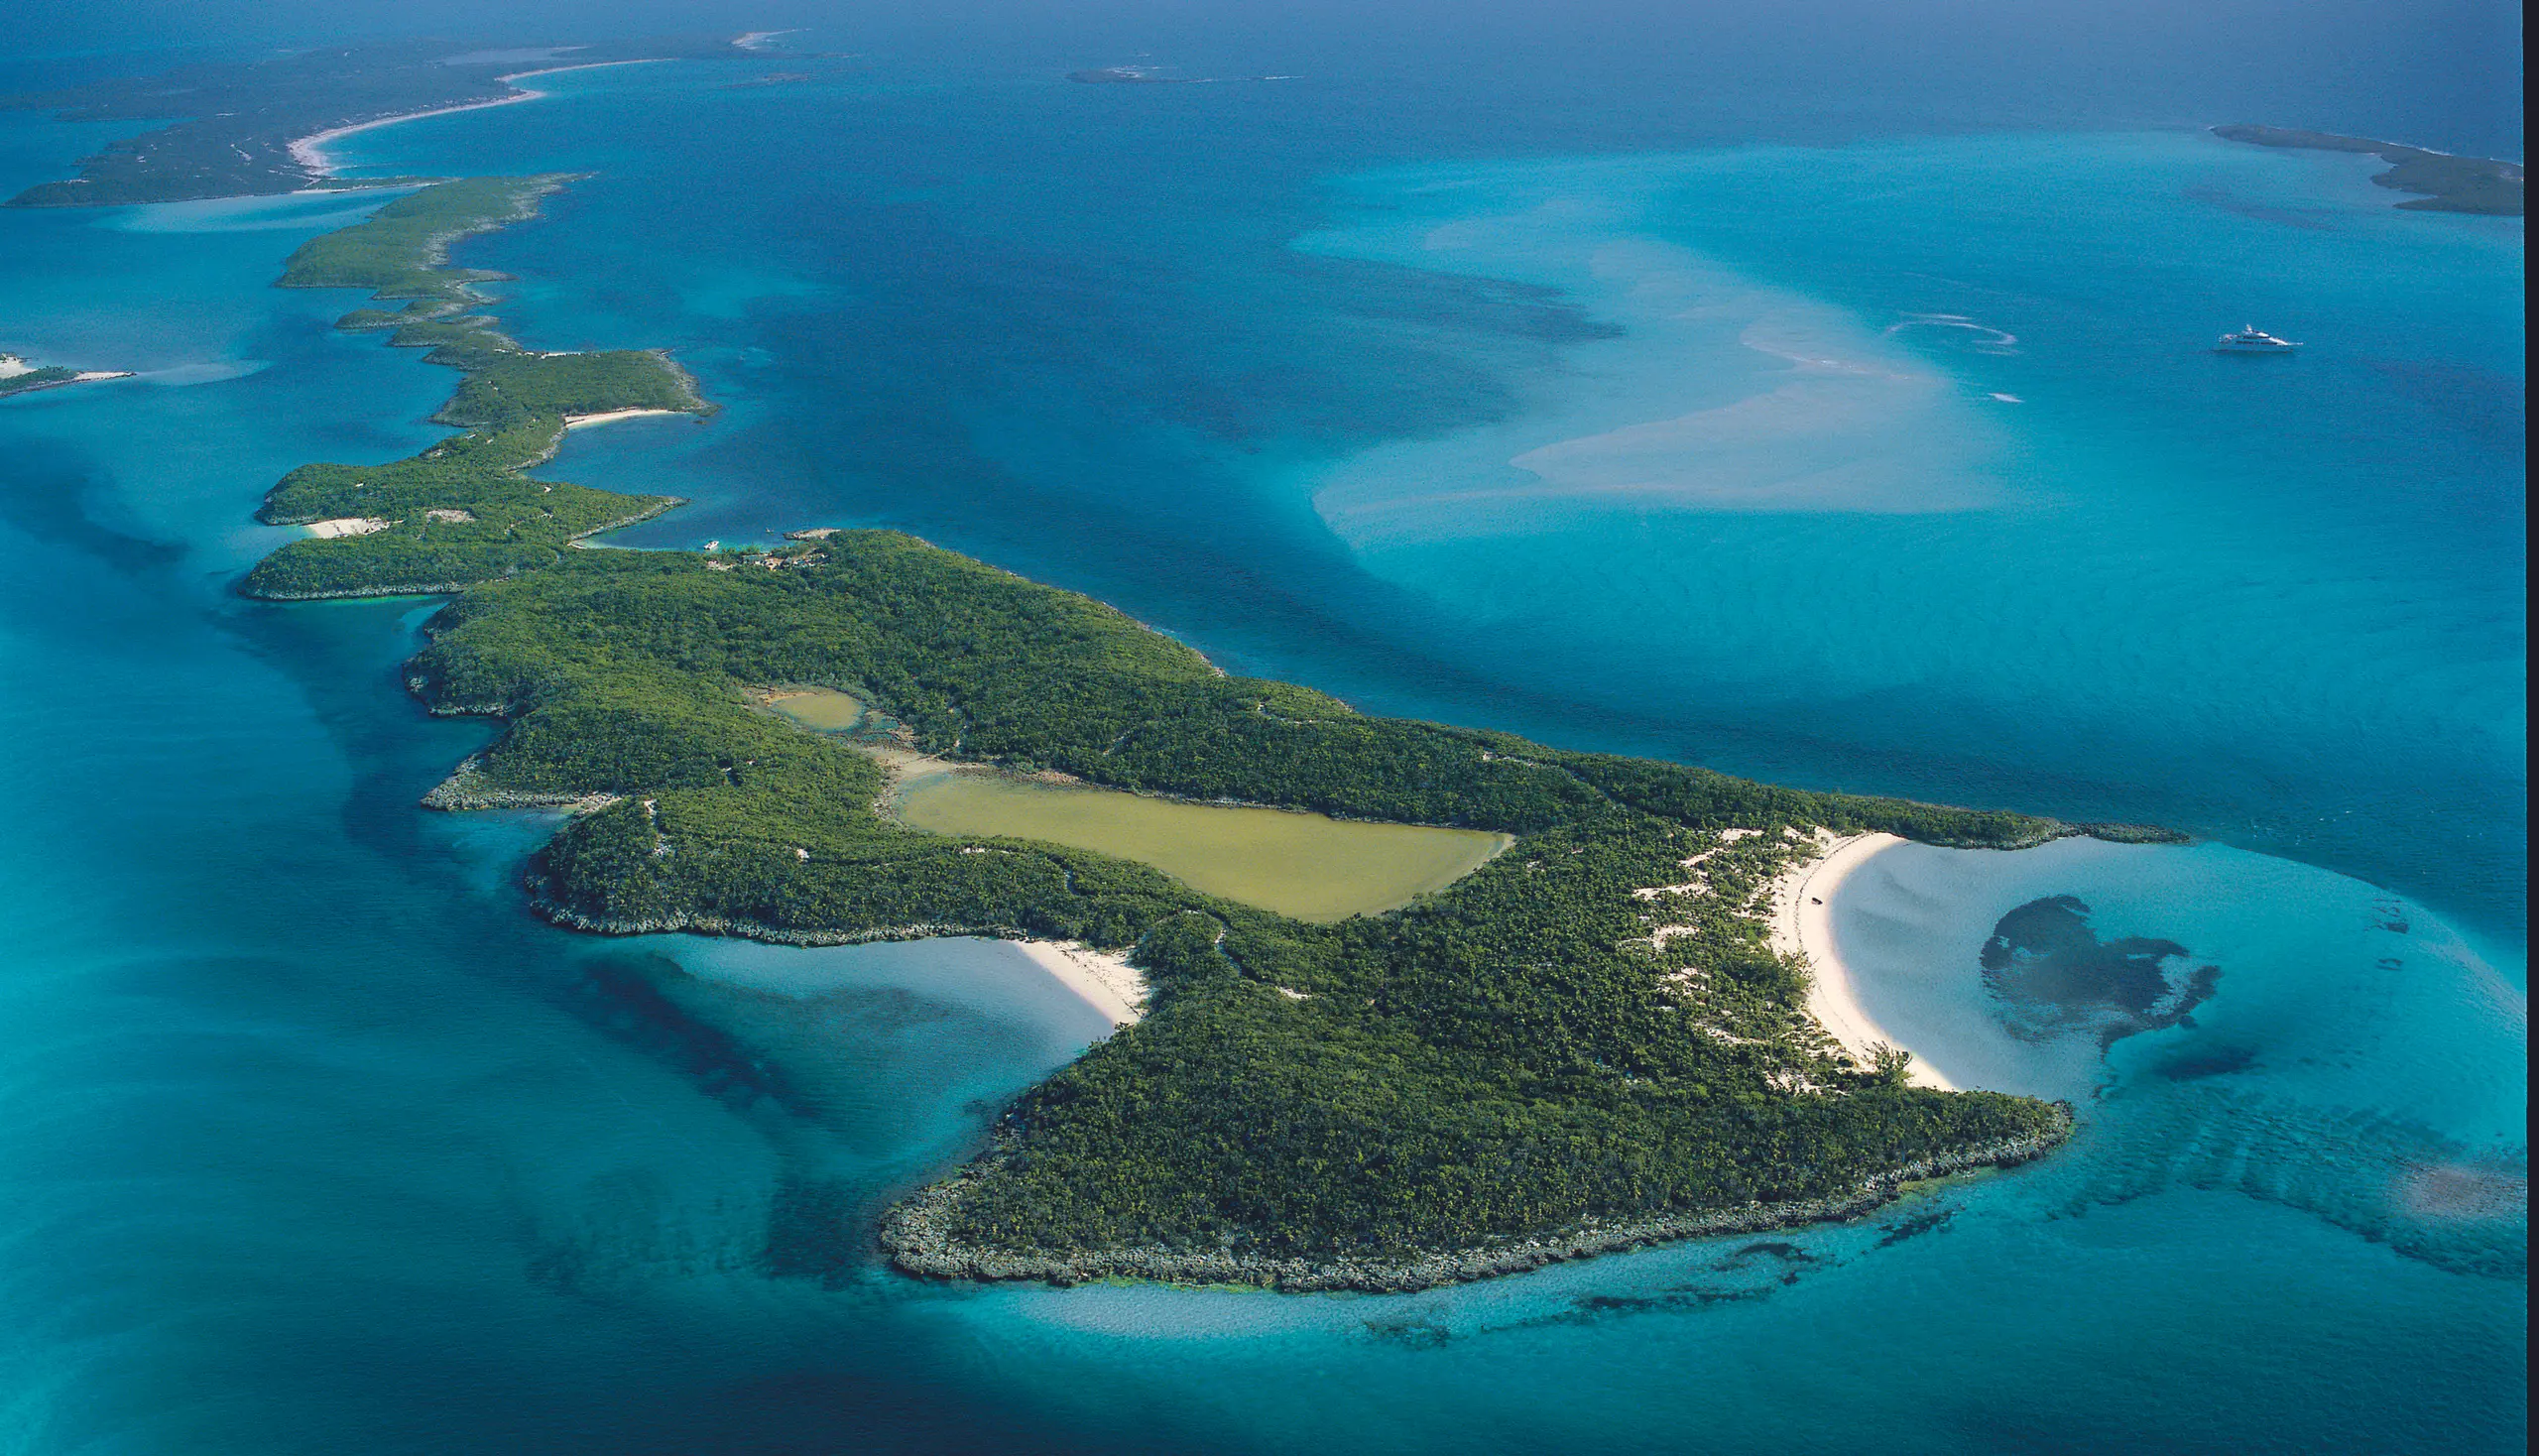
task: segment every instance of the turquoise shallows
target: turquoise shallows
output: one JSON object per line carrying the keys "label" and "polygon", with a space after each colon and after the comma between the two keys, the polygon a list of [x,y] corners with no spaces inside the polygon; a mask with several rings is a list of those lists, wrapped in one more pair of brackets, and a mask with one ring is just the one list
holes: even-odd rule
{"label": "turquoise shallows", "polygon": [[[2097,934],[2173,939],[2222,976],[2192,1025],[1995,1065],[2077,1101],[2082,1134],[2046,1164],[1923,1192],[1859,1225],[1676,1247],[1406,1298],[925,1286],[881,1274],[860,1230],[885,1201],[959,1160],[1002,1101],[1102,1033],[1102,1021],[1005,949],[966,941],[810,952],[670,937],[602,942],[536,923],[516,888],[536,817],[424,815],[413,803],[487,728],[423,717],[395,680],[429,603],[251,606],[226,584],[283,536],[248,515],[290,465],[411,452],[453,376],[326,325],[353,298],[267,288],[289,248],[364,205],[328,197],[0,216],[1,349],[142,376],[0,403],[0,1429],[11,1452],[1561,1451],[2518,1450],[2526,1417],[2520,226],[2392,212],[2354,160],[2234,149],[2191,133],[2026,134],[1507,161],[1297,130],[1309,90],[856,81],[721,90],[722,72],[669,64],[545,77],[551,100],[362,134],[346,155],[396,170],[600,173],[463,260],[518,274],[504,316],[535,347],[673,346],[726,413],[577,432],[549,474],[695,499],[634,544],[750,540],[801,525],[883,523],[1111,600],[1242,668],[1297,677],[1360,702],[1804,782],[2188,827],[2214,841],[2183,851],[2071,843],[2015,857],[1898,849],[1846,886],[1835,931],[1899,1036],[1989,1015],[1976,953],[2006,910],[2057,894],[2087,902]],[[2309,342],[2299,359],[2214,358],[2211,337],[2247,320]],[[13,187],[60,165],[42,120],[5,113]],[[1913,973],[1958,978],[1918,1008],[1877,999]]]}

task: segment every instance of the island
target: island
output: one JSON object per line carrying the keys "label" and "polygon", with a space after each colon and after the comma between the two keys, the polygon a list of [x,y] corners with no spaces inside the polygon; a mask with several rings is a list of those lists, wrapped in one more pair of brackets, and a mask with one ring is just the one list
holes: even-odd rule
{"label": "island", "polygon": [[74,384],[132,377],[131,371],[83,371],[56,365],[36,366],[16,354],[0,353],[0,398],[59,388]]}
{"label": "island", "polygon": [[[443,182],[300,249],[282,276],[289,287],[360,287],[408,308],[347,314],[462,372],[442,419],[463,429],[405,461],[300,466],[271,490],[261,518],[312,528],[250,569],[239,590],[275,602],[410,592],[448,593],[405,678],[433,714],[496,717],[502,731],[423,799],[433,809],[548,806],[566,813],[525,877],[538,913],[592,933],[703,932],[806,946],[953,935],[1021,939],[1112,1013],[1119,1030],[1002,1112],[974,1161],[839,1240],[874,1240],[912,1274],[1072,1282],[1109,1275],[1314,1290],[1422,1288],[1663,1240],[1860,1214],[1911,1180],[2039,1157],[2069,1135],[2069,1108],[2017,1096],[1917,1086],[1906,1054],[1839,1041],[1810,1014],[1808,969],[1772,939],[1775,900],[1841,836],[1878,830],[1940,844],[2016,847],[2075,832],[2157,838],[2158,833],[1758,784],[1679,764],[1561,749],[1499,732],[1368,715],[1306,685],[1237,676],[1112,608],[889,531],[811,526],[773,549],[575,549],[588,536],[678,503],[528,478],[578,416],[712,408],[662,353],[537,354],[510,340],[446,251],[452,239],[526,217],[565,177]],[[1225,813],[1327,852],[1424,855],[1383,889],[1213,877],[1205,854],[1141,850],[1136,835],[1256,832]],[[1097,805],[980,792],[929,819],[911,785],[946,771],[1040,793],[1112,794]]]}
{"label": "island", "polygon": [[391,329],[391,345],[427,349],[424,359],[462,371],[462,381],[436,421],[473,427],[407,459],[369,466],[310,464],[292,471],[268,493],[258,518],[269,524],[307,526],[309,538],[283,546],[256,565],[244,583],[249,595],[286,600],[449,591],[548,563],[581,538],[643,519],[678,503],[672,498],[625,495],[530,480],[523,472],[552,456],[566,431],[577,425],[649,414],[711,414],[690,377],[660,350],[543,353],[524,349],[500,331],[475,286],[502,275],[447,266],[447,248],[459,239],[534,215],[539,200],[570,180],[562,176],[460,180],[431,185],[389,203],[360,224],[310,239],[287,260],[280,287],[362,288],[377,302],[407,301],[403,309],[357,308],[336,322],[347,329]]}
{"label": "island", "polygon": [[2393,204],[2401,209],[2524,216],[2524,178],[2521,164],[2489,159],[2460,157],[2410,146],[2362,138],[2261,125],[2234,124],[2210,128],[2223,139],[2276,148],[2331,151],[2374,155],[2392,166],[2372,179],[2376,185],[2423,195]]}
{"label": "island", "polygon": [[72,121],[172,120],[166,126],[114,142],[81,162],[79,177],[33,185],[8,200],[11,206],[116,205],[312,190],[411,185],[430,179],[397,178],[349,179],[335,176],[320,149],[324,140],[397,120],[529,99],[537,94],[511,84],[519,77],[590,65],[672,59],[746,59],[753,54],[728,37],[673,36],[565,47],[475,46],[442,40],[413,40],[300,51],[246,62],[204,62],[150,76],[110,78],[64,89],[0,96],[0,109],[43,109]]}

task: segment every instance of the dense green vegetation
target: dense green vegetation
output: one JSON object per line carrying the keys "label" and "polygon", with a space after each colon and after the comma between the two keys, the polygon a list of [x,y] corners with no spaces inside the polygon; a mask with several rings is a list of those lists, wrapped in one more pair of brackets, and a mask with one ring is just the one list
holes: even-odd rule
{"label": "dense green vegetation", "polygon": [[439,182],[388,203],[364,222],[307,240],[287,260],[280,286],[291,288],[362,288],[382,299],[411,299],[470,303],[476,297],[464,287],[469,281],[499,278],[497,273],[447,268],[442,259],[453,241],[532,216],[538,200],[571,179],[563,174],[521,178],[478,178]]}
{"label": "dense green vegetation", "polygon": [[[989,1246],[1096,1246],[1154,1241],[1304,1254],[1461,1244],[1574,1221],[1830,1194],[1910,1158],[2052,1128],[2052,1111],[2025,1099],[1909,1089],[1893,1071],[1848,1065],[1803,1015],[1804,973],[1768,951],[1753,899],[1795,850],[1786,827],[1881,827],[1968,843],[2027,842],[2057,827],[2017,816],[1770,789],[1678,766],[1549,750],[1510,736],[1360,715],[1309,688],[1218,674],[1198,656],[1103,607],[887,533],[851,533],[769,556],[593,552],[459,596],[411,671],[434,704],[505,713],[513,725],[482,759],[485,780],[513,790],[625,795],[566,828],[540,857],[539,891],[552,913],[598,928],[717,926],[804,939],[957,927],[1132,946],[1155,989],[1156,1012],[1027,1097],[1009,1120],[1011,1146],[964,1196],[962,1234]],[[1518,833],[1520,844],[1468,879],[1395,914],[1311,926],[1198,894],[1143,867],[1056,845],[916,835],[872,812],[882,778],[864,755],[756,707],[745,688],[766,682],[824,683],[890,713],[936,752],[1064,771],[1105,786]],[[1681,883],[1698,854],[1700,888],[1646,900],[1632,892]],[[1729,844],[1715,831],[1730,823],[1771,831]]]}
{"label": "dense green vegetation", "polygon": [[[0,109],[47,108],[73,122],[150,121],[157,127],[131,136],[129,127],[81,162],[78,179],[38,183],[9,200],[12,206],[117,205],[195,198],[410,184],[430,179],[351,179],[314,170],[292,151],[291,143],[341,126],[518,95],[500,76],[522,66],[503,53],[522,44],[543,45],[552,38],[535,37],[506,46],[493,38],[474,44],[427,38],[290,50],[249,60],[195,62],[154,75],[110,75],[63,89],[0,96]],[[685,38],[632,36],[571,47],[574,64],[638,58],[744,58],[720,35]]]}
{"label": "dense green vegetation", "polygon": [[515,354],[496,358],[468,375],[449,404],[433,418],[443,423],[511,428],[533,420],[633,409],[702,412],[705,408],[685,375],[655,351],[620,350],[577,354]]}
{"label": "dense green vegetation", "polygon": [[[444,418],[478,427],[404,462],[302,467],[267,497],[267,521],[394,520],[391,530],[285,546],[248,576],[250,593],[304,596],[471,581],[435,618],[408,678],[434,707],[510,720],[465,778],[490,795],[616,796],[566,825],[536,858],[534,890],[553,918],[614,932],[689,926],[806,942],[955,932],[1058,937],[1131,950],[1151,986],[1151,1013],[1020,1101],[989,1159],[960,1184],[948,1227],[970,1247],[1060,1250],[1142,1244],[1322,1256],[1463,1246],[1581,1222],[1841,1194],[1906,1163],[2019,1137],[2059,1137],[2056,1110],[2023,1098],[1912,1089],[1897,1064],[1852,1065],[1804,1014],[1805,972],[1771,951],[1756,901],[1813,827],[1881,828],[1948,843],[2012,845],[2064,831],[2047,820],[1761,786],[1683,766],[1551,749],[1510,735],[1363,715],[1312,688],[1222,674],[1197,654],[1106,607],[883,531],[846,532],[772,553],[565,550],[573,534],[668,502],[531,482],[520,472],[554,449],[564,413],[639,405],[695,408],[658,355],[510,353],[471,371]],[[885,775],[857,742],[792,724],[764,703],[770,685],[824,686],[859,700],[905,745],[1021,770],[1055,769],[1112,789],[1509,833],[1516,845],[1470,876],[1397,911],[1315,925],[1208,896],[1144,865],[1046,842],[918,833],[877,811]]]}
{"label": "dense green vegetation", "polygon": [[60,366],[45,366],[0,378],[0,397],[23,392],[48,388],[76,380],[79,371]]}
{"label": "dense green vegetation", "polygon": [[405,310],[357,309],[338,319],[338,328],[394,330],[392,345],[428,348],[426,359],[466,374],[439,421],[476,427],[408,459],[380,465],[311,464],[293,471],[269,493],[259,518],[279,526],[348,518],[389,523],[363,536],[294,542],[256,565],[243,584],[248,594],[277,598],[449,589],[550,564],[578,537],[657,513],[675,501],[529,480],[523,471],[553,456],[568,417],[626,409],[708,410],[685,374],[655,350],[544,355],[521,350],[487,314],[465,311],[482,301],[468,285],[496,275],[446,266],[449,241],[524,218],[562,178],[473,179],[439,183],[389,204],[362,223],[303,243],[285,266],[284,287],[368,287],[382,297],[415,299]]}

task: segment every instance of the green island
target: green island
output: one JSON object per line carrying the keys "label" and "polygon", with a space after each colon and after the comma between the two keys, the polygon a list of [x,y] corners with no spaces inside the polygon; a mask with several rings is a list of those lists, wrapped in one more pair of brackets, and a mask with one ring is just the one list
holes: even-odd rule
{"label": "green island", "polygon": [[111,143],[82,161],[78,178],[38,183],[9,198],[10,206],[93,206],[408,184],[426,180],[338,178],[294,145],[334,130],[521,97],[506,76],[545,68],[660,59],[746,60],[727,35],[628,39],[564,47],[423,39],[305,49],[244,61],[203,61],[153,75],[107,77],[64,89],[0,95],[0,109],[48,110],[68,121],[166,120],[168,125]]}
{"label": "green island", "polygon": [[2492,159],[2459,157],[2405,145],[2312,131],[2257,125],[2237,124],[2212,127],[2213,133],[2223,139],[2284,149],[2331,151],[2374,155],[2391,164],[2390,169],[2371,178],[2378,186],[2424,194],[2395,204],[2398,208],[2515,216],[2524,216],[2524,168],[2519,164]]}
{"label": "green island", "polygon": [[[12,373],[0,373],[0,397],[51,388],[74,382],[78,379],[78,372],[61,366],[43,366]],[[17,362],[13,356],[0,356],[0,365]]]}
{"label": "green island", "polygon": [[377,302],[409,301],[403,310],[359,309],[337,321],[340,328],[394,327],[392,345],[429,349],[424,359],[460,370],[464,378],[435,421],[473,427],[405,460],[370,466],[318,463],[296,468],[269,492],[258,517],[269,524],[316,526],[320,536],[290,544],[257,564],[244,583],[248,595],[284,600],[447,591],[550,564],[575,541],[669,509],[674,498],[626,495],[529,479],[523,472],[552,456],[573,420],[625,411],[709,413],[688,376],[659,351],[627,350],[564,354],[529,352],[498,331],[475,286],[501,275],[446,266],[446,251],[456,240],[533,216],[539,200],[570,179],[542,176],[517,179],[472,179],[433,184],[389,203],[360,224],[309,240],[287,260],[280,287],[369,289]]}
{"label": "green island", "polygon": [[[272,491],[267,521],[361,513],[387,528],[288,545],[247,574],[248,595],[293,599],[420,590],[451,592],[406,677],[433,713],[500,717],[502,732],[424,799],[439,809],[564,804],[574,809],[529,867],[532,903],[552,921],[606,934],[688,930],[806,945],[949,935],[1044,938],[1126,953],[1147,982],[1147,1012],[1004,1110],[977,1160],[884,1214],[877,1236],[900,1269],[928,1275],[1069,1281],[1114,1276],[1309,1289],[1426,1287],[1672,1238],[1850,1216],[1882,1202],[1905,1180],[2041,1156],[2069,1134],[2069,1109],[2017,1096],[1909,1086],[1900,1054],[1856,1063],[1808,1018],[1804,966],[1771,950],[1761,907],[1815,830],[1885,830],[1940,844],[2014,847],[2074,832],[2160,838],[2153,832],[1762,785],[1673,763],[1564,750],[1494,732],[1365,715],[1308,686],[1231,675],[1110,607],[884,530],[817,530],[769,551],[564,549],[573,539],[674,502],[527,481],[520,465],[552,449],[567,413],[702,402],[658,354],[526,354],[507,342],[467,356],[447,418],[468,430],[389,466],[302,466]],[[1234,805],[1495,838],[1397,910],[1311,920],[1204,890],[1130,856],[1015,833],[928,832],[894,815],[894,767],[919,755],[1185,805]],[[552,178],[443,183],[301,251],[284,282],[366,287],[459,307],[480,303],[437,251],[476,220],[517,217]]]}
{"label": "green island", "polygon": [[132,377],[128,371],[82,371],[60,365],[34,366],[16,354],[0,353],[0,398],[60,388],[81,383]]}

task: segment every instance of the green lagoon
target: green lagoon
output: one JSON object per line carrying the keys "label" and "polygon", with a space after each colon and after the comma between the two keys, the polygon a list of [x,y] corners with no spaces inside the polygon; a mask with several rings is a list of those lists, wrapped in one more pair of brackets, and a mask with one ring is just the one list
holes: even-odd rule
{"label": "green lagoon", "polygon": [[787,690],[769,699],[768,706],[781,715],[800,726],[822,732],[844,732],[852,730],[864,721],[865,707],[857,698],[831,689]]}
{"label": "green lagoon", "polygon": [[1051,785],[984,774],[944,774],[920,780],[900,795],[897,815],[912,827],[943,834],[1005,836],[1043,840],[1127,858],[1152,866],[1203,892],[1308,921],[1327,923],[1393,909],[1464,878],[1512,842],[1508,835],[1470,830],[1340,820],[1316,813],[1177,801],[1109,789]]}

